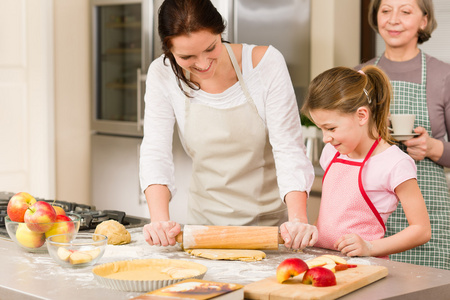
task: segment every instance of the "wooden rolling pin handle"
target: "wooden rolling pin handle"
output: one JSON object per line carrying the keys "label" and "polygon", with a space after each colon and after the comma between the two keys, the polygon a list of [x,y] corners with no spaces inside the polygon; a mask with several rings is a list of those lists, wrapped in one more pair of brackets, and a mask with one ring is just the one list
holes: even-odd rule
{"label": "wooden rolling pin handle", "polygon": [[179,231],[181,232],[175,237],[176,241],[176,242],[181,243],[183,243],[183,231]]}

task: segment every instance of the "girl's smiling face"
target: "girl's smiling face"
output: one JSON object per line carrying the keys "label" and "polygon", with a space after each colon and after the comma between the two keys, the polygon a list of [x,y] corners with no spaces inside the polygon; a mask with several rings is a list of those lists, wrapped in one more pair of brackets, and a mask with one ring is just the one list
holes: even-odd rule
{"label": "girl's smiling face", "polygon": [[178,65],[186,71],[188,71],[202,80],[209,79],[213,77],[217,68],[219,58],[222,52],[222,47],[221,36],[218,34],[214,34],[206,30],[201,30],[203,31],[194,32],[189,35],[184,35],[172,38],[172,46],[171,51]]}
{"label": "girl's smiling face", "polygon": [[367,139],[367,128],[358,116],[359,113],[345,114],[335,111],[320,109],[310,111],[310,115],[316,125],[322,130],[324,143],[330,143],[336,150],[342,154],[358,158],[361,142],[365,136]]}
{"label": "girl's smiling face", "polygon": [[383,0],[378,11],[377,16],[378,29],[380,34],[385,42],[386,47],[396,48],[409,47],[417,47],[418,33],[419,29],[424,29],[427,24],[427,18],[418,5],[416,0]]}

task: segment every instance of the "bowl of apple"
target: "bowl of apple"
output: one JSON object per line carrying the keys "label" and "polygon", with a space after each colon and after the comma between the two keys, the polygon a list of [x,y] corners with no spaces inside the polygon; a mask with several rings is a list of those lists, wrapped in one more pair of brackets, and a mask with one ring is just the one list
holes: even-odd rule
{"label": "bowl of apple", "polygon": [[9,236],[20,248],[29,252],[47,252],[46,242],[46,238],[53,235],[66,233],[69,234],[75,234],[79,231],[81,217],[77,214],[73,213],[67,213],[60,207],[56,207],[45,201],[37,201],[28,193],[21,192],[16,194],[9,200],[7,208],[7,217],[5,217],[5,226]]}
{"label": "bowl of apple", "polygon": [[79,268],[91,266],[97,263],[103,255],[105,251],[107,243],[107,236],[101,234],[89,233],[79,233],[73,234],[68,233],[64,234],[60,234],[47,237],[47,246],[50,256],[60,265],[64,267]]}

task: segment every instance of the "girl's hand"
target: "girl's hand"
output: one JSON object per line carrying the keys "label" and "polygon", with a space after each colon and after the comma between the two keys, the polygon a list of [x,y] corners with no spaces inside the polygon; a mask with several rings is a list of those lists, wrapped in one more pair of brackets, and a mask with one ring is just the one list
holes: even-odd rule
{"label": "girl's hand", "polygon": [[427,131],[422,127],[418,127],[414,129],[415,132],[420,134],[418,137],[412,138],[408,140],[403,142],[407,149],[408,154],[415,160],[418,161],[422,160],[426,157],[429,156],[428,153],[430,146],[430,140],[432,140],[433,139],[429,136]]}
{"label": "girl's hand", "polygon": [[338,239],[334,244],[335,249],[348,256],[371,256],[371,250],[373,246],[370,242],[363,240],[359,235],[355,234],[346,234]]}
{"label": "girl's hand", "polygon": [[313,246],[317,242],[318,238],[318,231],[316,227],[312,225],[297,221],[292,222],[287,222],[283,223],[280,227],[280,232],[283,239],[285,243],[284,244],[286,248],[299,249],[303,249],[308,246]]}
{"label": "girl's hand", "polygon": [[170,245],[172,246],[176,244],[176,240],[175,238],[177,234],[181,232],[181,227],[178,223],[168,220],[170,221],[160,221],[152,222],[144,226],[143,231],[144,238],[149,245],[162,246],[166,246]]}

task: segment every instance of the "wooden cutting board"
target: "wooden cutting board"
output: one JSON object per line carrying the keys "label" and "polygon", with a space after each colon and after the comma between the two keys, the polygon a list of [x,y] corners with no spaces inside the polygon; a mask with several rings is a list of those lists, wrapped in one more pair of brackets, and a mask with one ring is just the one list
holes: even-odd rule
{"label": "wooden cutting board", "polygon": [[311,285],[301,284],[302,276],[295,277],[282,284],[278,283],[275,276],[246,285],[244,288],[245,299],[259,299],[263,300],[275,299],[279,300],[290,299],[319,299],[323,300],[330,299],[335,299],[356,290],[382,278],[387,276],[388,272],[387,268],[383,266],[363,265],[359,265],[355,268],[351,268],[343,271],[339,271],[335,273],[337,285],[328,287],[315,287]]}

